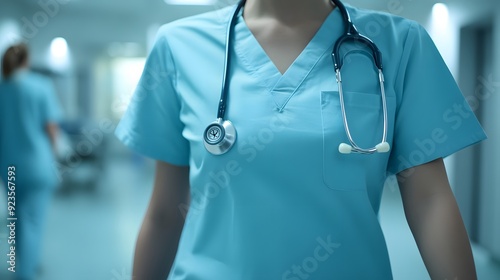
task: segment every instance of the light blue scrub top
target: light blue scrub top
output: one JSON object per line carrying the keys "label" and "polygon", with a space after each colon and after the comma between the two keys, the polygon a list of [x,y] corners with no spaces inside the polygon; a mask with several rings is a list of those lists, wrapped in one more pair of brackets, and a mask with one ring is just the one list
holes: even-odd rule
{"label": "light blue scrub top", "polygon": [[7,182],[7,168],[13,164],[16,168],[16,187],[31,188],[54,188],[58,180],[56,174],[56,164],[46,127],[48,123],[58,122],[62,118],[62,113],[50,80],[40,75],[24,70],[16,73],[10,78],[0,82],[0,178],[3,182]]}
{"label": "light blue scrub top", "polygon": [[[203,131],[216,117],[224,64],[226,29],[234,7],[183,19],[165,25],[160,31],[131,104],[119,125],[116,134],[127,146],[146,156],[176,165],[190,166],[191,202],[174,265],[169,276],[171,280],[270,279],[392,279],[390,263],[383,234],[377,218],[382,190],[387,175],[446,156],[485,138],[483,131],[426,31],[416,23],[396,16],[348,7],[353,21],[361,32],[369,36],[382,49],[389,120],[388,140],[392,148],[390,153],[367,155],[338,153],[338,144],[348,141],[343,127],[331,54],[333,45],[343,32],[343,23],[338,9],[332,11],[313,39],[284,75],[280,74],[253,36],[240,15],[236,26],[231,68],[230,92],[226,117],[234,123],[238,136],[235,146],[226,154],[216,157],[206,151],[203,144]],[[353,137],[363,147],[372,147],[380,141],[382,133],[382,113],[378,77],[370,57],[358,46],[344,50],[348,55],[342,71],[349,123]],[[179,204],[179,212],[185,213],[188,206]]]}

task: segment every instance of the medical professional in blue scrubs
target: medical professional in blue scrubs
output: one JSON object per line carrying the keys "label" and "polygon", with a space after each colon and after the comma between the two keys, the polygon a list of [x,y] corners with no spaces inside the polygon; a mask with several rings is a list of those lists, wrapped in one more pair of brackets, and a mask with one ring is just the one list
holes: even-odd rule
{"label": "medical professional in blue scrubs", "polygon": [[[390,151],[370,154],[339,153],[339,143],[349,143],[342,117],[340,95],[331,54],[336,41],[345,33],[346,22],[337,1],[319,0],[249,0],[237,14],[228,50],[228,94],[224,120],[230,120],[237,130],[234,146],[222,154],[213,153],[204,141],[218,137],[220,131],[205,129],[215,119],[219,104],[226,54],[226,35],[235,6],[175,21],[161,28],[130,106],[117,128],[116,136],[132,149],[158,161],[153,193],[137,240],[133,270],[134,279],[209,280],[230,279],[393,279],[384,236],[377,218],[383,186],[388,175],[397,175],[407,218],[431,279],[476,279],[476,274],[469,241],[454,197],[450,189],[442,158],[484,139],[485,135],[427,32],[418,23],[392,15],[345,6],[359,32],[369,37],[378,47],[382,55],[387,116],[387,141]],[[348,41],[339,49],[344,62],[342,70],[343,96],[351,136],[360,147],[373,147],[379,143],[383,133],[383,105],[378,73],[369,45]]]}
{"label": "medical professional in blue scrubs", "polygon": [[[17,280],[26,280],[37,279],[37,273],[40,262],[40,256],[46,213],[58,181],[55,171],[55,150],[58,127],[57,123],[61,117],[61,111],[53,87],[48,79],[29,71],[29,53],[26,45],[20,44],[8,48],[3,57],[2,64],[3,80],[0,85],[0,180],[10,196],[14,198],[15,208],[16,225],[15,230],[16,243],[11,245],[15,246],[16,263],[15,272],[11,276]],[[15,196],[7,187],[8,167],[15,167]]]}

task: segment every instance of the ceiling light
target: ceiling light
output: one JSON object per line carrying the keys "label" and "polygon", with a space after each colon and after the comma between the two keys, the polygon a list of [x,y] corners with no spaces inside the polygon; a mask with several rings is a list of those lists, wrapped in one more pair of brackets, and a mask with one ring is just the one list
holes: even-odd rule
{"label": "ceiling light", "polygon": [[435,23],[439,26],[445,26],[448,24],[449,18],[449,11],[447,5],[443,3],[435,3],[432,9],[432,17]]}
{"label": "ceiling light", "polygon": [[50,50],[52,56],[58,58],[63,58],[67,56],[68,54],[68,46],[67,42],[64,38],[60,37],[56,37],[58,38],[54,38],[51,43]]}
{"label": "ceiling light", "polygon": [[164,0],[164,2],[170,5],[212,5],[216,3],[218,1],[216,0]]}

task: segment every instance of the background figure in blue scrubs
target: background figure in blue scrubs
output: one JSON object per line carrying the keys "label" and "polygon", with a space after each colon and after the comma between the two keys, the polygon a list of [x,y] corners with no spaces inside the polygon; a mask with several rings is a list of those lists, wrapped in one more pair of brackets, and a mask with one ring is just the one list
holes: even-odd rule
{"label": "background figure in blue scrubs", "polygon": [[29,71],[29,53],[26,45],[22,44],[10,47],[3,56],[2,67],[3,80],[0,85],[0,178],[4,186],[7,187],[7,171],[9,166],[15,166],[15,214],[17,218],[16,225],[16,271],[13,275],[15,280],[27,280],[36,279],[42,242],[44,220],[53,193],[58,182],[54,167],[55,159],[56,142],[58,127],[57,123],[61,116],[61,112],[50,80]]}
{"label": "background figure in blue scrubs", "polygon": [[[158,160],[153,194],[137,240],[134,263],[134,279],[205,280],[233,279],[238,280],[272,279],[291,280],[316,279],[393,279],[386,243],[377,216],[384,183],[388,173],[397,175],[408,222],[425,264],[432,279],[477,279],[468,237],[448,181],[442,158],[486,138],[475,117],[463,119],[458,126],[442,115],[455,106],[461,106],[474,116],[428,33],[416,22],[386,13],[365,10],[346,5],[352,21],[362,33],[375,23],[385,23],[381,31],[370,36],[382,53],[388,114],[387,141],[391,147],[390,152],[367,155],[338,153],[339,144],[348,142],[340,111],[339,95],[331,55],[334,44],[345,32],[345,23],[337,5],[327,0],[248,0],[235,19],[230,54],[228,100],[225,117],[237,128],[237,139],[232,149],[221,155],[210,154],[204,146],[204,130],[214,120],[220,94],[225,55],[226,31],[235,6],[183,19],[165,25],[159,32],[133,99],[115,133],[121,141],[139,153]],[[347,51],[342,73],[345,102],[351,133],[362,148],[378,144],[383,126],[381,92],[372,58],[360,45],[352,43],[355,49]]]}

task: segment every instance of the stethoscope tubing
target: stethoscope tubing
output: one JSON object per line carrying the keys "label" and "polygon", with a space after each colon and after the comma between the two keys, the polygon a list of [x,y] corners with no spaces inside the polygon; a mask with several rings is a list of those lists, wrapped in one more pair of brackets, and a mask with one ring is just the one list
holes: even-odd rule
{"label": "stethoscope tubing", "polygon": [[231,57],[229,54],[232,48],[231,36],[234,25],[240,11],[246,2],[246,0],[241,0],[235,9],[230,20],[230,23],[227,28],[226,35],[226,40],[225,53],[223,74],[221,91],[221,95],[219,100],[219,104],[217,116],[217,119],[224,119],[228,97],[228,93],[229,81],[228,77],[229,75],[229,66],[231,61]]}

